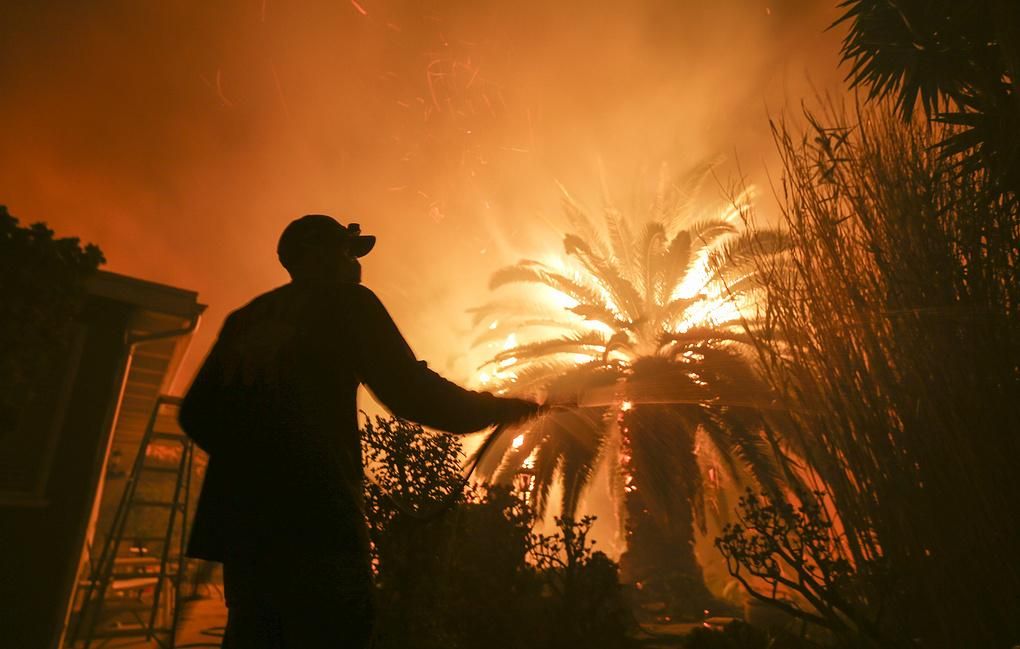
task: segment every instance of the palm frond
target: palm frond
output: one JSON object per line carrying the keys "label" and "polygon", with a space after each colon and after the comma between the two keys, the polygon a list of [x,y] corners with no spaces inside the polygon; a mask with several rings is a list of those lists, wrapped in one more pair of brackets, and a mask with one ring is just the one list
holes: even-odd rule
{"label": "palm frond", "polygon": [[718,418],[710,416],[701,417],[699,422],[701,431],[705,433],[705,439],[713,446],[717,456],[722,462],[726,471],[737,486],[742,486],[744,472],[733,452],[733,442],[728,429]]}
{"label": "palm frond", "polygon": [[569,441],[565,446],[560,472],[563,486],[561,509],[562,515],[573,517],[585,488],[589,485],[601,458],[605,445],[607,428],[604,409],[572,409],[567,411],[562,423],[561,434],[566,434]]}
{"label": "palm frond", "polygon": [[653,221],[646,224],[635,246],[635,256],[639,263],[637,269],[640,276],[641,283],[639,287],[644,296],[644,307],[646,311],[653,307],[658,300],[663,268],[663,260],[666,250],[666,230],[662,223]]}
{"label": "palm frond", "polygon": [[[604,287],[624,316],[631,320],[636,320],[641,317],[641,300],[633,285],[623,274],[618,266],[611,261],[599,256],[585,241],[574,235],[565,235],[564,240],[564,247],[567,254],[577,259],[592,277]],[[593,300],[582,300],[584,302],[597,303]]]}
{"label": "palm frond", "polygon": [[692,240],[690,232],[683,230],[674,235],[667,246],[662,264],[662,271],[661,284],[658,302],[661,304],[669,300],[676,287],[682,283],[683,279],[692,267],[695,258],[692,254]]}
{"label": "palm frond", "polygon": [[692,346],[702,347],[706,345],[711,345],[723,342],[736,342],[750,344],[752,339],[742,330],[723,327],[693,327],[683,332],[663,333],[660,337],[660,346],[675,344],[681,347],[673,352],[675,354]]}
{"label": "palm frond", "polygon": [[606,417],[606,430],[602,462],[608,465],[608,484],[610,497],[614,505],[614,514],[616,525],[616,534],[619,539],[626,538],[627,513],[626,508],[626,496],[624,474],[621,464],[621,454],[622,440],[619,417]]}
{"label": "palm frond", "polygon": [[711,218],[698,221],[693,223],[686,229],[695,245],[702,249],[713,248],[720,239],[737,234],[738,230],[731,222],[725,219],[717,218]]}
{"label": "palm frond", "polygon": [[712,177],[714,171],[722,161],[720,157],[700,162],[672,182],[670,190],[670,201],[661,217],[657,217],[670,232],[677,228],[686,230],[694,221],[696,214],[694,207],[700,203],[700,198],[706,182]]}
{"label": "palm frond", "polygon": [[490,279],[490,289],[495,289],[511,283],[533,283],[545,285],[559,291],[580,303],[605,304],[603,297],[598,291],[580,281],[574,279],[553,270],[541,262],[530,260],[523,260],[516,264],[496,271]]}
{"label": "palm frond", "polygon": [[[580,353],[601,352],[608,342],[608,338],[600,332],[594,331],[583,331],[571,335],[524,344],[501,351],[484,364],[498,364],[511,358],[522,360],[539,359],[553,355],[567,353]],[[592,346],[598,349],[591,350]]]}
{"label": "palm frond", "polygon": [[691,297],[679,297],[674,299],[662,306],[656,314],[656,319],[660,326],[660,330],[667,332],[675,330],[676,324],[683,319],[683,316],[694,306],[704,302],[705,297],[698,295]]}
{"label": "palm frond", "polygon": [[480,478],[485,479],[492,477],[499,468],[512,444],[514,438],[519,432],[508,427],[500,426],[488,433],[483,441],[479,446],[468,458],[468,465],[475,463],[475,471]]}
{"label": "palm frond", "polygon": [[557,185],[561,192],[561,205],[572,231],[585,240],[589,242],[593,249],[603,256],[608,256],[610,251],[605,242],[602,235],[592,222],[585,209],[570,193],[562,184],[557,181]]}
{"label": "palm frond", "polygon": [[634,238],[627,217],[614,207],[607,204],[604,208],[604,215],[613,257],[625,273],[635,267],[634,258]]}
{"label": "palm frond", "polygon": [[625,277],[633,267],[632,258],[632,245],[633,238],[627,219],[617,207],[612,199],[607,180],[604,166],[600,158],[598,162],[598,169],[603,210],[603,217],[609,237],[611,257],[600,255],[607,260],[615,260]]}
{"label": "palm frond", "polygon": [[586,363],[579,363],[575,360],[553,358],[539,358],[531,362],[523,362],[513,366],[512,370],[516,378],[496,383],[499,388],[515,395],[533,395],[540,392],[545,393],[550,403],[577,403],[583,394],[593,389],[597,390],[611,385],[620,378],[622,371],[618,366],[605,363],[603,359],[599,358]]}
{"label": "palm frond", "polygon": [[758,483],[770,494],[781,494],[783,482],[783,473],[768,441],[760,431],[760,426],[751,426],[756,415],[742,409],[723,408],[715,412],[710,408],[703,408],[706,418],[716,418],[725,428],[731,441],[730,452],[741,460]]}
{"label": "palm frond", "polygon": [[542,438],[534,455],[534,462],[532,473],[534,480],[534,485],[530,496],[532,505],[540,516],[545,513],[548,502],[548,496],[563,458],[565,440],[563,436],[554,434],[550,429],[548,417],[542,421]]}
{"label": "palm frond", "polygon": [[496,320],[500,321],[508,317],[516,317],[520,314],[529,314],[533,316],[543,315],[553,318],[561,315],[561,310],[542,301],[518,297],[514,299],[504,298],[491,301],[479,306],[466,310],[472,317],[472,326],[476,327],[487,321]]}
{"label": "palm frond", "polygon": [[774,256],[789,250],[790,246],[789,239],[781,232],[777,230],[764,230],[751,234],[741,234],[711,252],[709,259],[709,268],[718,276],[735,272],[743,273],[754,271],[762,258]]}
{"label": "palm frond", "polygon": [[613,310],[598,305],[590,304],[580,304],[576,306],[568,308],[567,310],[580,316],[587,320],[601,323],[618,330],[626,329],[632,327],[633,323],[621,320]]}
{"label": "palm frond", "polygon": [[544,329],[551,329],[566,330],[570,332],[580,332],[579,323],[565,319],[543,318],[535,318],[519,320],[514,318],[506,318],[499,321],[497,327],[487,327],[472,341],[471,346],[476,347],[487,344],[504,341],[509,334],[518,333],[523,330]]}

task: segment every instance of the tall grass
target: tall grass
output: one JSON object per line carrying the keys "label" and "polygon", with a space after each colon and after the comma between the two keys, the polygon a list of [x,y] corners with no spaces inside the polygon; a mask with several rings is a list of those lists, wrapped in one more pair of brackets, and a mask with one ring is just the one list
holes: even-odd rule
{"label": "tall grass", "polygon": [[942,158],[933,145],[948,135],[941,127],[902,122],[885,109],[829,109],[800,129],[778,122],[773,128],[785,171],[778,193],[793,252],[783,260],[762,256],[760,271],[768,290],[760,325],[752,332],[767,379],[793,417],[784,439],[809,465],[819,488],[831,495],[849,552],[861,578],[859,596],[868,600],[892,644],[919,642],[930,647],[1004,647],[1020,641],[1020,276],[1020,216],[1014,198],[995,193],[982,169],[961,173],[953,160]]}

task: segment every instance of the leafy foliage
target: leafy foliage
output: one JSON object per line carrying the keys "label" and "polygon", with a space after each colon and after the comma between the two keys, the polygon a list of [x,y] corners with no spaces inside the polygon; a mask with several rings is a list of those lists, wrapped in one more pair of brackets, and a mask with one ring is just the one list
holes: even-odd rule
{"label": "leafy foliage", "polygon": [[[505,488],[453,492],[461,487],[461,445],[456,436],[425,432],[421,427],[401,420],[378,418],[363,425],[363,449],[374,480],[366,485],[366,506],[377,574],[379,607],[377,643],[378,647],[468,649],[480,646],[496,648],[582,646],[615,649],[627,646],[627,612],[622,603],[615,565],[585,542],[591,518],[576,524],[564,522],[558,535],[533,534],[534,512],[525,502]],[[407,514],[453,495],[458,504],[440,517],[424,520]]]}
{"label": "leafy foliage", "polygon": [[565,517],[555,518],[559,531],[553,535],[532,534],[530,538],[529,559],[541,577],[554,608],[548,612],[558,623],[549,626],[546,642],[551,646],[607,646],[620,647],[632,624],[629,612],[626,607],[618,580],[618,567],[606,554],[594,550],[595,540],[588,539],[595,516],[586,516],[578,521]]}
{"label": "leafy foliage", "polygon": [[870,98],[894,95],[896,108],[905,119],[911,119],[918,100],[925,113],[960,128],[947,134],[940,144],[948,156],[955,156],[965,171],[983,166],[994,174],[998,191],[1016,192],[1020,187],[1020,16],[1020,5],[1011,0],[979,0],[964,2],[949,0],[845,0],[841,5],[846,11],[837,23],[850,24],[843,46],[843,60],[851,64],[848,78],[854,86],[868,86]]}
{"label": "leafy foliage", "polygon": [[85,295],[82,280],[97,269],[104,259],[99,249],[91,244],[82,247],[77,238],[54,238],[54,232],[40,222],[25,228],[0,205],[0,334],[0,434],[16,427],[20,411],[31,402],[45,380],[49,378],[70,344],[73,321],[80,309]]}
{"label": "leafy foliage", "polygon": [[[798,507],[784,501],[776,502],[767,495],[748,490],[738,503],[738,523],[727,525],[716,544],[727,561],[728,569],[754,597],[788,613],[834,631],[845,639],[860,639],[877,646],[883,636],[877,629],[882,622],[879,602],[860,589],[858,576],[866,567],[853,565],[846,550],[846,539],[836,531],[823,503],[824,493],[809,494]],[[788,598],[791,594],[808,603],[810,607],[802,608]],[[877,566],[872,565],[866,568],[877,573]]]}

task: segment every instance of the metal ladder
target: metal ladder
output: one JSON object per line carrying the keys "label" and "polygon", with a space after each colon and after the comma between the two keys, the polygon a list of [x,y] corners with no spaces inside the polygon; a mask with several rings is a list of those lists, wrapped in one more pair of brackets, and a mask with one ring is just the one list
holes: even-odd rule
{"label": "metal ladder", "polygon": [[[173,649],[179,619],[181,582],[185,571],[185,547],[188,536],[188,508],[190,504],[194,445],[176,426],[176,412],[182,402],[180,397],[160,395],[156,400],[140,443],[138,452],[99,559],[88,579],[79,584],[76,600],[83,594],[76,622],[68,635],[69,647],[84,641],[83,649],[89,649],[94,640],[118,637],[142,637],[167,649]],[[129,520],[137,511],[166,511],[165,533],[146,537],[127,534]],[[173,494],[170,501],[139,497],[139,487],[154,474],[173,475]],[[175,459],[170,466],[153,464],[148,452],[152,446],[169,446]],[[131,556],[131,547],[126,554],[123,547],[126,541],[157,545],[151,556]],[[131,616],[134,623],[117,626],[101,626],[104,612]],[[157,430],[168,415],[174,423],[171,430]],[[165,592],[168,586],[172,589],[168,596]]]}

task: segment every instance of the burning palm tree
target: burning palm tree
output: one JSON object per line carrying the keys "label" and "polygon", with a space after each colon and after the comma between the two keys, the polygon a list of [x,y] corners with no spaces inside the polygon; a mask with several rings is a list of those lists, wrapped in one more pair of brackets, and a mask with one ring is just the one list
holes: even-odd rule
{"label": "burning palm tree", "polygon": [[[704,527],[706,487],[722,473],[738,481],[749,473],[768,489],[779,488],[774,452],[761,432],[767,421],[758,407],[767,397],[755,374],[744,331],[758,294],[752,254],[778,254],[784,244],[776,232],[757,233],[753,241],[742,233],[736,208],[702,219],[693,211],[694,192],[666,183],[664,174],[653,200],[634,212],[646,220],[639,229],[605,197],[603,224],[597,227],[584,208],[563,189],[563,207],[573,231],[563,236],[564,258],[545,261],[525,260],[494,273],[490,286],[504,297],[476,310],[476,324],[486,328],[477,344],[502,341],[503,348],[480,369],[479,382],[499,392],[545,396],[549,401],[577,405],[548,412],[517,435],[495,440],[479,468],[497,481],[511,481],[524,467],[532,500],[541,511],[546,507],[553,481],[562,480],[562,515],[573,516],[581,496],[602,463],[611,462],[609,475],[628,549],[622,559],[625,578],[680,612],[699,611],[710,599],[693,552],[695,522]],[[721,466],[702,472],[698,455],[717,457]],[[523,285],[529,289],[524,300],[510,298],[508,285]]]}

